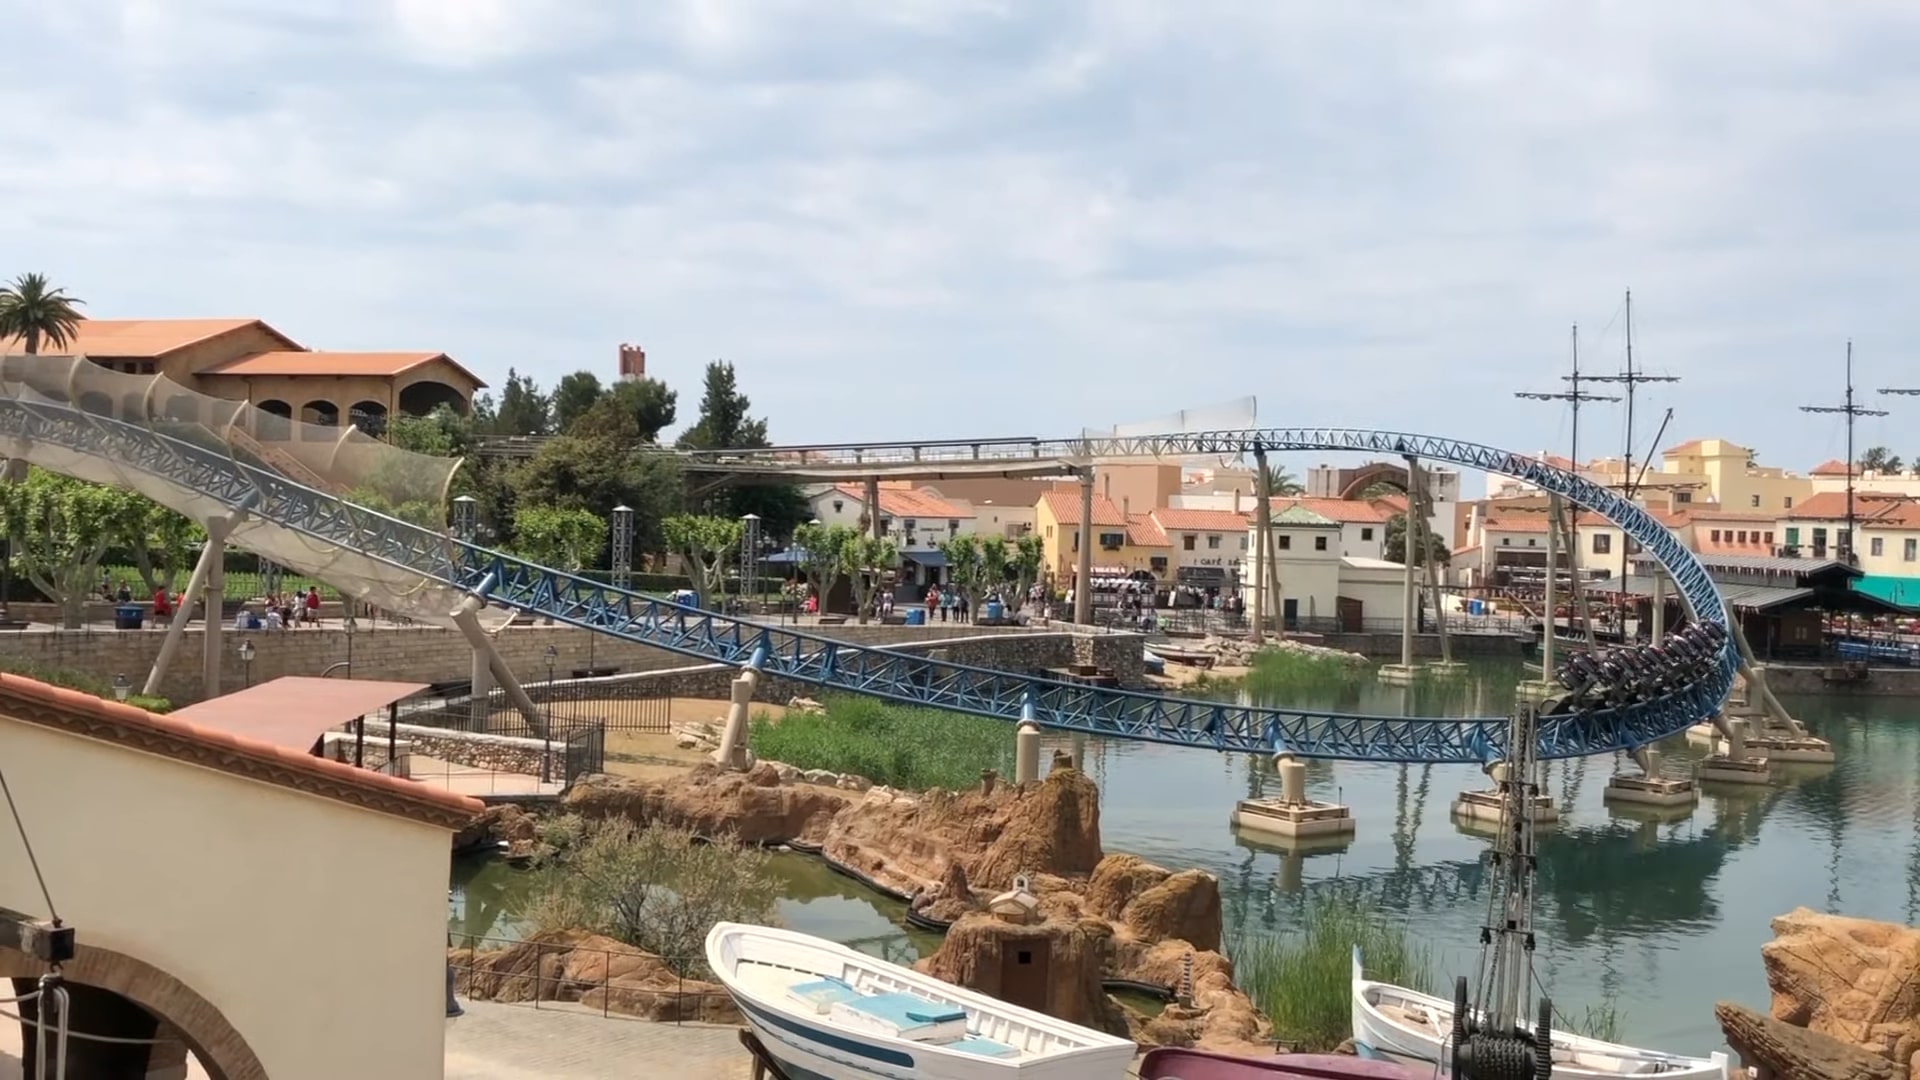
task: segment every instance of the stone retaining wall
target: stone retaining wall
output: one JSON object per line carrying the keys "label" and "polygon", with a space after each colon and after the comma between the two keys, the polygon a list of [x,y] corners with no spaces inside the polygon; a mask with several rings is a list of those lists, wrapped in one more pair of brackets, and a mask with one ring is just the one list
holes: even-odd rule
{"label": "stone retaining wall", "polygon": [[[1325,647],[1357,653],[1368,657],[1399,659],[1402,648],[1402,636],[1397,633],[1358,632],[1317,634],[1312,640]],[[1452,653],[1456,658],[1489,657],[1518,657],[1524,654],[1522,639],[1518,636],[1501,634],[1452,634],[1449,639]],[[1442,655],[1438,634],[1415,634],[1413,641],[1413,653],[1418,658],[1436,659]]]}
{"label": "stone retaining wall", "polygon": [[[256,650],[250,674],[255,683],[286,675],[322,675],[330,666],[349,660],[350,638],[353,677],[424,682],[463,680],[471,674],[471,649],[457,631],[428,627],[382,627],[349,633],[337,626],[277,631],[223,631],[223,693],[241,689],[247,675],[234,652],[243,638],[253,642]],[[669,670],[698,661],[665,650],[571,627],[515,623],[496,635],[495,647],[523,683],[547,678],[546,647],[558,650],[556,669],[562,678],[576,668],[615,667],[627,672]],[[139,686],[158,654],[165,633],[158,629],[127,631],[93,628],[72,631],[40,630],[0,633],[0,654],[47,668],[74,670],[109,679],[123,672]],[[807,628],[810,633],[848,643],[901,649],[926,648],[957,639],[1008,644],[1002,665],[1023,671],[1030,657],[1058,664],[1066,654],[1058,644],[1026,647],[1012,644],[1032,637],[1063,637],[1024,629],[944,625],[911,627],[850,624]],[[178,705],[202,700],[203,627],[189,626],[159,693]],[[1126,635],[1099,635],[1091,646],[1099,662],[1139,681],[1140,639]],[[1000,657],[992,645],[968,645],[961,651],[977,663]]]}
{"label": "stone retaining wall", "polygon": [[[397,729],[401,745],[417,755],[455,764],[494,771],[533,776],[542,775],[542,761],[548,745],[544,740],[483,734],[401,723]],[[368,720],[366,724],[367,767],[374,767],[372,751],[377,741],[380,748],[380,760],[384,764],[388,725],[384,722]],[[553,764],[559,766],[565,754],[565,743],[556,741],[552,744]],[[346,751],[351,761],[352,739],[350,734],[346,741]]]}
{"label": "stone retaining wall", "polygon": [[1768,686],[1777,693],[1899,697],[1920,696],[1920,668],[1872,667],[1868,669],[1867,678],[1856,682],[1828,682],[1824,675],[1830,665],[1792,665],[1769,663],[1762,666]]}

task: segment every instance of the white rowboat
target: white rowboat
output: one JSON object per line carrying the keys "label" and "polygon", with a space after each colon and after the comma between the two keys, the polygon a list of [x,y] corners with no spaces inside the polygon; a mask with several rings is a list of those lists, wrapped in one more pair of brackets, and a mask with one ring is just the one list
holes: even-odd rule
{"label": "white rowboat", "polygon": [[815,937],[753,925],[719,923],[706,940],[707,961],[766,1050],[794,1080],[1013,1080],[1122,1080],[1135,1052],[1134,1043],[1014,1006]]}
{"label": "white rowboat", "polygon": [[[1353,954],[1352,987],[1353,1038],[1361,1054],[1436,1070],[1436,1077],[1451,1076],[1453,1004],[1439,998],[1364,978],[1361,955],[1357,947]],[[1717,1052],[1708,1057],[1690,1057],[1634,1048],[1556,1030],[1552,1032],[1554,1080],[1589,1080],[1593,1078],[1652,1077],[1662,1080],[1727,1080],[1731,1076],[1727,1055]]]}

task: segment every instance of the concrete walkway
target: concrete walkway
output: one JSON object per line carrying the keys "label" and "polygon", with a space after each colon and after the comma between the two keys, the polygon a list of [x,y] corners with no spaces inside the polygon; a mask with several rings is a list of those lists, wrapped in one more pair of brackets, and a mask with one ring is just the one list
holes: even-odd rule
{"label": "concrete walkway", "polygon": [[679,1080],[744,1080],[751,1075],[750,1059],[732,1026],[680,1025],[614,1018],[574,1006],[545,1003],[540,1006],[461,1001],[466,1015],[446,1021],[445,1080],[626,1080],[638,1076],[671,1076]]}

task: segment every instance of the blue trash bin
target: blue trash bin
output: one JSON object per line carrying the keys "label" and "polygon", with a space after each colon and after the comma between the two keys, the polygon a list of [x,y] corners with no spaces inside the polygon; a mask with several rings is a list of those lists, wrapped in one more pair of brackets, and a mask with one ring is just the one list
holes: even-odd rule
{"label": "blue trash bin", "polygon": [[915,626],[924,625],[926,620],[926,613],[924,609],[919,607],[913,607],[906,610],[905,624]]}
{"label": "blue trash bin", "polygon": [[1004,615],[1004,604],[998,600],[989,600],[985,606],[985,616],[988,621],[993,622],[1000,621]]}
{"label": "blue trash bin", "polygon": [[136,604],[117,605],[114,616],[116,629],[127,630],[137,630],[143,628],[144,608]]}

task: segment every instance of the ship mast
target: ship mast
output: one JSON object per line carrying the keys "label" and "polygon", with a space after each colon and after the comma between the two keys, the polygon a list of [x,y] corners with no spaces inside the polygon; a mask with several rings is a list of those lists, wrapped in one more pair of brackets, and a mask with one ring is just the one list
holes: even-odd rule
{"label": "ship mast", "polygon": [[[1635,368],[1633,348],[1633,328],[1631,294],[1630,288],[1625,292],[1625,367],[1619,374],[1608,376],[1588,376],[1589,381],[1600,383],[1619,383],[1625,387],[1626,423],[1622,495],[1630,503],[1634,498],[1635,479],[1633,471],[1634,429],[1636,389],[1640,383],[1672,383],[1680,381],[1678,376],[1651,375]],[[1620,554],[1621,567],[1618,587],[1622,612],[1620,632],[1625,633],[1624,611],[1627,600],[1626,586],[1629,567],[1629,545],[1623,535]]]}
{"label": "ship mast", "polygon": [[[1888,411],[1872,409],[1856,404],[1852,375],[1853,346],[1850,338],[1846,345],[1845,375],[1846,381],[1844,403],[1839,406],[1822,406],[1804,405],[1799,408],[1804,412],[1822,414],[1843,414],[1846,418],[1846,481],[1845,538],[1843,543],[1836,545],[1840,560],[1851,566],[1858,564],[1855,550],[1857,530],[1855,504],[1855,476],[1858,469],[1855,447],[1855,420],[1861,416],[1888,416]],[[1899,392],[1882,389],[1881,393]]]}

